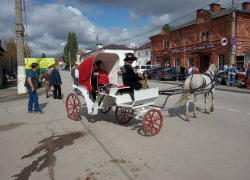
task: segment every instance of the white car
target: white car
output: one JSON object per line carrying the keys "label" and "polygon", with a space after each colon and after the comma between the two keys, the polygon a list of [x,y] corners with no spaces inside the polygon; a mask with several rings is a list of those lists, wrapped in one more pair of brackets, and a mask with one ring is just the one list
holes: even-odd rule
{"label": "white car", "polygon": [[140,65],[136,66],[134,70],[135,70],[136,73],[140,73],[138,72],[143,73],[143,71],[147,70],[155,66],[153,65]]}

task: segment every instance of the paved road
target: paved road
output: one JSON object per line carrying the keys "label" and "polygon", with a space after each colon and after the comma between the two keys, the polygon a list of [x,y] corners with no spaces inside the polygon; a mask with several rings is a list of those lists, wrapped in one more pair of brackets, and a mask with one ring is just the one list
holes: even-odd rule
{"label": "paved road", "polygon": [[[126,125],[121,125],[116,122],[114,114],[114,109],[106,115],[101,114],[94,116],[86,115],[86,107],[82,109],[82,120],[77,122],[68,119],[65,110],[65,100],[54,100],[50,98],[40,97],[40,102],[45,114],[41,115],[26,113],[27,99],[0,104],[0,173],[3,180],[15,179],[22,180],[28,179],[43,180],[53,179],[58,180],[84,180],[97,179],[104,180],[109,179],[118,180],[136,179],[143,180],[156,179],[193,180],[197,179],[208,180],[247,180],[250,176],[250,150],[250,99],[250,95],[220,91],[216,91],[215,102],[216,108],[212,114],[204,114],[204,100],[200,95],[197,119],[192,118],[192,105],[190,111],[191,122],[185,122],[185,106],[176,109],[172,108],[179,96],[174,97],[169,99],[166,109],[162,112],[164,116],[164,122],[162,130],[157,136],[149,137],[144,135],[140,121],[133,120]],[[62,89],[65,97],[73,90],[71,86],[72,82],[69,72],[61,72],[63,83]],[[161,89],[173,86],[150,82],[150,87],[157,86]],[[157,104],[161,104],[165,97],[158,98]]]}

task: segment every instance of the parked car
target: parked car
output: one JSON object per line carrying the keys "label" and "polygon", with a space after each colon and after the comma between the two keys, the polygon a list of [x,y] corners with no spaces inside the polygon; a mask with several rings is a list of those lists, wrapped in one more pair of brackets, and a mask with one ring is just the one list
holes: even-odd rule
{"label": "parked car", "polygon": [[[164,80],[177,80],[177,75],[176,68],[167,68],[165,69],[164,69],[158,72],[155,76],[157,79]],[[185,74],[178,74],[178,80],[185,80]]]}
{"label": "parked car", "polygon": [[136,73],[140,73],[138,72],[142,73],[146,70],[150,69],[151,68],[155,66],[153,65],[139,65],[137,66],[136,66],[134,70],[135,70]]}
{"label": "parked car", "polygon": [[154,78],[155,79],[156,79],[155,75],[160,71],[164,69],[164,67],[154,67],[152,68],[151,68],[147,70],[144,71],[143,74],[147,74],[148,75],[148,79]]}

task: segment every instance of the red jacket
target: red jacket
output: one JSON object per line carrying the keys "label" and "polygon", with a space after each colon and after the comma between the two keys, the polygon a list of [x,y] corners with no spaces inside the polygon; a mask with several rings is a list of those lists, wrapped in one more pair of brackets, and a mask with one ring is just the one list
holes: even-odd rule
{"label": "red jacket", "polygon": [[98,84],[100,84],[104,85],[108,83],[109,83],[109,79],[108,74],[106,71],[99,69],[98,69],[94,71],[99,73],[98,80]]}

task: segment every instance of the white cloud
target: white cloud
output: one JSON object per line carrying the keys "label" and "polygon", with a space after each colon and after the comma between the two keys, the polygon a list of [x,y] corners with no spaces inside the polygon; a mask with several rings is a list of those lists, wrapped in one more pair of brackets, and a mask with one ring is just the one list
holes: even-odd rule
{"label": "white cloud", "polygon": [[81,11],[79,9],[75,8],[71,7],[73,6],[68,6],[68,9],[72,12],[78,15],[82,15]]}

